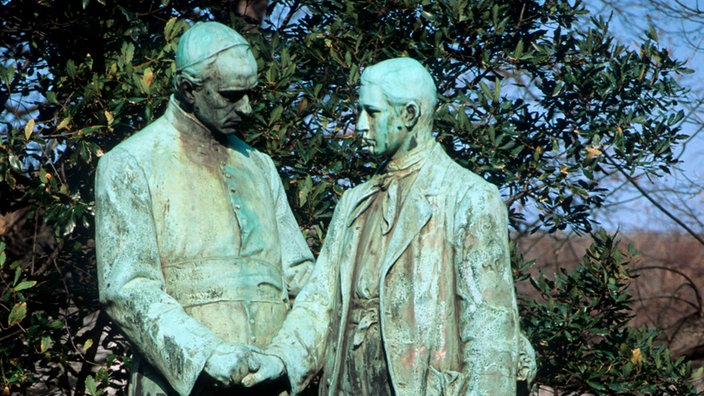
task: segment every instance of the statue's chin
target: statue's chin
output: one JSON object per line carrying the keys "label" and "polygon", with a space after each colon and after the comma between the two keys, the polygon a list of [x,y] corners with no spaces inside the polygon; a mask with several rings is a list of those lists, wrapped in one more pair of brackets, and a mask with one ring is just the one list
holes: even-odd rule
{"label": "statue's chin", "polygon": [[237,134],[238,130],[238,128],[234,126],[228,126],[218,129],[216,133],[220,135],[226,136],[230,135]]}

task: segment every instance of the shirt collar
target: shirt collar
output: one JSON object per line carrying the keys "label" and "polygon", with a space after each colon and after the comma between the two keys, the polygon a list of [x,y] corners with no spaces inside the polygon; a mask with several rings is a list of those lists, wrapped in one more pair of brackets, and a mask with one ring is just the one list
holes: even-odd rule
{"label": "shirt collar", "polygon": [[202,165],[212,166],[223,165],[227,160],[228,155],[226,145],[216,140],[209,129],[204,125],[193,115],[183,110],[178,104],[172,95],[169,102],[165,116],[168,121],[174,128],[178,132],[180,140],[187,157],[193,161]]}
{"label": "shirt collar", "polygon": [[422,165],[436,143],[434,139],[429,139],[424,143],[417,146],[402,156],[388,161],[384,168],[384,173],[395,173],[399,172],[404,173],[411,173],[417,171]]}
{"label": "shirt collar", "polygon": [[192,114],[188,113],[181,108],[176,101],[173,95],[170,98],[165,115],[168,121],[180,132],[197,139],[208,140],[214,140],[211,131],[204,125]]}

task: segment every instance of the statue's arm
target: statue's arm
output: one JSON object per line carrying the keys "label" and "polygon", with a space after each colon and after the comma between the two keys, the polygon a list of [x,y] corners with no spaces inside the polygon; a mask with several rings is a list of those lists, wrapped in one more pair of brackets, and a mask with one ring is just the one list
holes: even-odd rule
{"label": "statue's arm", "polygon": [[286,194],[281,180],[272,161],[267,156],[269,168],[269,176],[276,204],[276,217],[281,247],[282,267],[290,296],[293,297],[298,294],[310,276],[314,265],[314,258],[302,234],[288,202]]}
{"label": "statue's arm", "polygon": [[322,248],[310,278],[297,297],[291,310],[288,314],[282,328],[265,351],[280,358],[284,363],[293,395],[300,393],[320,370],[326,361],[332,321],[336,314],[335,310],[340,308],[336,303],[339,290],[339,278],[338,251],[347,221],[343,218],[345,196],[343,196],[334,213]]}
{"label": "statue's arm", "polygon": [[211,353],[221,341],[199,323],[186,314],[180,305],[164,291],[164,279],[162,273],[146,178],[136,162],[123,151],[122,156],[114,157],[110,153],[100,159],[96,177],[96,245],[100,299],[106,311],[121,328],[132,344],[148,361],[160,371],[175,390],[182,395],[188,395]]}
{"label": "statue's arm", "polygon": [[458,250],[455,263],[460,313],[460,334],[463,362],[463,371],[467,380],[467,394],[478,395],[493,394],[514,395],[516,391],[516,369],[518,330],[518,317],[510,263],[507,211],[496,188],[492,186],[483,186],[469,192],[461,202],[457,212],[459,216],[455,221]]}

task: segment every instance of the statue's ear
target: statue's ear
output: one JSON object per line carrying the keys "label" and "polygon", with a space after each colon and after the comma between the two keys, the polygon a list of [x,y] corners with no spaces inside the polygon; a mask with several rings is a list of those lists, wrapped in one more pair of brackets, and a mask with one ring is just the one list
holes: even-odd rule
{"label": "statue's ear", "polygon": [[193,106],[195,102],[194,92],[196,88],[195,84],[187,78],[180,78],[178,84],[178,90],[181,97],[189,106]]}
{"label": "statue's ear", "polygon": [[414,101],[409,101],[404,107],[402,111],[402,115],[401,116],[404,121],[405,126],[410,130],[414,127],[419,119],[421,114],[421,110],[419,105]]}

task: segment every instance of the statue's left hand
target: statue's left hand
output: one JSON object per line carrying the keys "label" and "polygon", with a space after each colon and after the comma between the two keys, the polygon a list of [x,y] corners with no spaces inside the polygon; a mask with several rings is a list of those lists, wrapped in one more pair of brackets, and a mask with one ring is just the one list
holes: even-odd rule
{"label": "statue's left hand", "polygon": [[240,345],[228,344],[221,344],[212,354],[205,364],[204,371],[221,385],[227,387],[238,384],[248,373],[259,369],[259,361],[252,355],[256,352],[252,347]]}
{"label": "statue's left hand", "polygon": [[260,383],[275,380],[286,374],[285,366],[282,360],[277,356],[254,352],[251,357],[260,363],[258,370],[251,372],[243,378],[241,383],[246,387],[252,387]]}

